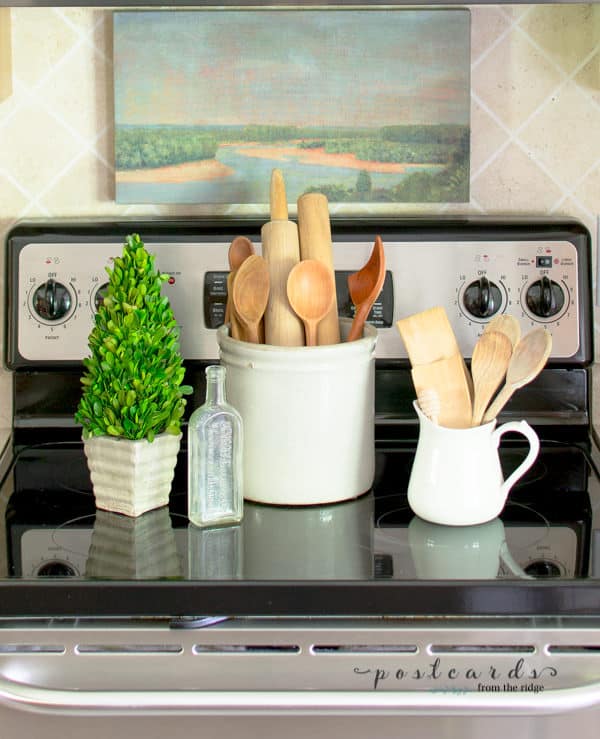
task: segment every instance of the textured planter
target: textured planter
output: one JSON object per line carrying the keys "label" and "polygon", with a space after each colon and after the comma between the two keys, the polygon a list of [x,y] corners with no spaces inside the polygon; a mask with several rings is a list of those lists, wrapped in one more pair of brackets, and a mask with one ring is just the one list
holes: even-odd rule
{"label": "textured planter", "polygon": [[136,517],[147,511],[163,506],[168,503],[179,448],[182,435],[160,434],[151,443],[146,440],[130,440],[107,436],[99,436],[84,440],[84,447],[93,486],[97,508]]}

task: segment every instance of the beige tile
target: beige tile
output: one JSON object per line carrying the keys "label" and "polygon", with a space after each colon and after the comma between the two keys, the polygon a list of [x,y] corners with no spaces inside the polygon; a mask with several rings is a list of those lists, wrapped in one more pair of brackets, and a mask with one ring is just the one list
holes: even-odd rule
{"label": "beige tile", "polygon": [[14,74],[23,82],[30,87],[34,85],[50,71],[78,40],[78,35],[61,17],[56,11],[50,8],[28,8],[13,8],[13,52]]}
{"label": "beige tile", "polygon": [[52,111],[69,127],[75,131],[87,141],[93,142],[99,131],[112,124],[113,118],[112,105],[108,109],[106,104],[107,90],[111,90],[112,101],[112,69],[98,53],[86,46],[82,45],[74,50],[64,64],[47,78],[36,96],[36,100]]}
{"label": "beige tile", "polygon": [[[570,189],[578,182],[594,161],[600,157],[600,110],[591,105],[589,100],[574,83],[570,82],[560,87],[539,110],[520,134],[520,138],[529,148],[535,158],[546,166],[565,187]],[[574,146],[574,142],[581,142],[580,146]]]}
{"label": "beige tile", "polygon": [[49,210],[53,216],[67,217],[72,216],[88,216],[123,214],[126,210],[126,206],[117,206],[114,201],[114,193],[112,172],[98,160],[96,156],[90,152],[86,152],[79,157],[72,167],[68,168],[47,193],[41,199],[41,205]]}
{"label": "beige tile", "polygon": [[476,62],[484,52],[486,52],[502,33],[504,33],[510,24],[510,19],[499,8],[492,6],[476,6],[471,9],[471,56],[472,62]]}
{"label": "beige tile", "polygon": [[[0,237],[2,234],[3,229],[8,229],[10,225],[22,210],[27,206],[28,200],[27,195],[22,192],[9,178],[2,173],[2,166],[1,147],[0,150]],[[2,238],[0,243],[4,243]]]}
{"label": "beige tile", "polygon": [[471,190],[473,198],[489,213],[524,214],[535,214],[546,213],[560,199],[561,191],[522,149],[515,144],[511,144],[493,163],[473,181]]}
{"label": "beige tile", "polygon": [[600,215],[600,164],[598,164],[586,177],[583,181],[577,188],[574,194],[585,206],[591,214]]}
{"label": "beige tile", "polygon": [[589,231],[595,246],[595,217],[589,210],[582,206],[581,202],[577,199],[571,198],[566,198],[552,210],[552,216],[573,218],[581,222]]}
{"label": "beige tile", "polygon": [[541,4],[533,7],[531,11],[519,22],[520,27],[527,32],[536,43],[567,73],[571,73],[592,50],[597,42],[595,38],[593,23],[593,4],[557,4],[545,5]]}
{"label": "beige tile", "polygon": [[54,178],[81,150],[81,143],[71,135],[69,131],[40,106],[33,102],[19,108],[2,129],[3,140],[15,142],[13,146],[4,146],[0,148],[0,167],[3,167],[35,197],[47,187]]}
{"label": "beige tile", "polygon": [[563,78],[560,72],[540,54],[524,33],[515,32],[500,42],[483,61],[474,68],[472,75],[472,88],[485,104],[511,129],[516,129],[525,121],[557,86]]}
{"label": "beige tile", "polygon": [[[574,78],[575,82],[595,101],[596,105],[600,106],[600,22],[598,29],[598,49]],[[600,19],[600,6],[598,6],[598,16]]]}
{"label": "beige tile", "polygon": [[510,136],[489,114],[486,110],[473,100],[471,114],[471,172],[475,173],[509,140]]}
{"label": "beige tile", "polygon": [[530,5],[518,4],[514,5],[506,4],[507,5],[501,4],[503,5],[498,6],[502,12],[512,19],[517,20],[526,16],[532,10],[534,6]]}

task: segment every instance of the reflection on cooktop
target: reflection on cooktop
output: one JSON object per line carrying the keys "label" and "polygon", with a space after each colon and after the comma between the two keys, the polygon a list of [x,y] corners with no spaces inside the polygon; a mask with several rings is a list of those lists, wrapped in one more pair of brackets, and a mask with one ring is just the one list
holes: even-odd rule
{"label": "reflection on cooktop", "polygon": [[[591,506],[587,486],[589,470],[584,453],[573,447],[546,447],[532,469],[514,489],[501,517],[480,526],[448,527],[428,523],[416,517],[406,503],[406,489],[412,456],[411,449],[378,451],[375,489],[357,499],[327,506],[279,507],[246,502],[242,525],[215,529],[200,529],[188,524],[186,513],[186,458],[182,453],[178,466],[169,508],[156,509],[134,519],[95,508],[87,467],[79,446],[31,448],[22,452],[12,472],[12,490],[6,513],[8,552],[11,577],[69,577],[95,579],[302,580],[373,580],[534,578],[545,577],[569,578],[586,577],[591,523]],[[503,453],[503,463],[514,469],[523,451],[512,448]]]}

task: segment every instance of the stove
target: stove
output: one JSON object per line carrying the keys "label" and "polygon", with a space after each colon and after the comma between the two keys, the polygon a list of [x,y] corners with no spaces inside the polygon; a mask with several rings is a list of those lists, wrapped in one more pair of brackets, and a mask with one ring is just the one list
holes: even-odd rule
{"label": "stove", "polygon": [[[7,237],[7,365],[13,372],[14,423],[1,486],[5,555],[1,574],[0,672],[5,655],[44,656],[34,682],[47,690],[58,684],[78,711],[98,708],[97,700],[73,690],[97,685],[84,657],[126,655],[128,668],[114,677],[104,708],[127,710],[117,691],[128,690],[128,706],[203,710],[351,712],[358,708],[375,711],[493,710],[496,687],[516,710],[549,705],[537,694],[546,690],[561,705],[563,689],[585,687],[581,705],[593,702],[588,686],[600,679],[600,624],[600,481],[597,450],[591,425],[592,305],[590,235],[576,220],[444,218],[332,221],[339,315],[353,315],[345,278],[367,261],[375,234],[382,235],[388,264],[384,287],[368,319],[378,328],[376,368],[376,470],[373,488],[353,500],[326,506],[286,507],[246,503],[242,525],[211,530],[195,528],[187,520],[187,447],[183,441],[168,506],[134,519],[96,509],[78,428],[73,421],[88,333],[106,281],[105,268],[119,252],[126,233],[139,232],[169,280],[164,287],[179,323],[188,384],[195,388],[188,400],[188,416],[204,399],[204,368],[219,359],[215,333],[225,317],[227,248],[233,236],[247,235],[260,253],[260,223],[249,220],[171,220],[31,222],[16,225]],[[523,331],[542,325],[553,334],[553,350],[546,368],[534,382],[515,393],[499,420],[525,419],[537,430],[542,446],[537,462],[515,486],[500,517],[481,526],[443,527],[417,519],[408,505],[406,493],[418,432],[410,367],[394,321],[434,305],[445,306],[467,364],[478,336],[492,316],[505,311],[518,317]],[[166,658],[183,667],[173,679],[178,695],[166,696],[156,676],[142,666]],[[505,472],[516,468],[526,452],[518,437],[504,437],[500,457]],[[238,691],[228,704],[220,691]]]}

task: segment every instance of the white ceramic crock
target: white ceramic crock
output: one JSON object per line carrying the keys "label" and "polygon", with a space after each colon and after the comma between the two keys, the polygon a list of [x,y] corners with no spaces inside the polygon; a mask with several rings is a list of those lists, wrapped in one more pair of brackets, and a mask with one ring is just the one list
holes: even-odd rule
{"label": "white ceramic crock", "polygon": [[[415,401],[414,407],[419,419],[419,437],[408,488],[408,502],[414,513],[429,522],[455,526],[482,524],[498,516],[502,510],[511,487],[533,464],[539,452],[539,440],[534,430],[524,421],[507,423],[497,428],[495,420],[483,425],[465,429],[446,428],[434,423],[423,414]],[[504,482],[498,452],[501,436],[510,431],[524,435],[529,443],[529,451],[525,459]]]}
{"label": "white ceramic crock", "polygon": [[[354,498],[370,490],[374,477],[374,394],[376,329],[366,324],[363,337],[357,341],[313,347],[285,347],[247,343],[230,338],[227,325],[217,330],[221,361],[227,368],[226,388],[228,401],[240,412],[244,425],[244,497],[257,502],[286,505],[324,504]],[[351,321],[342,319],[340,325],[342,336],[347,335]]]}

